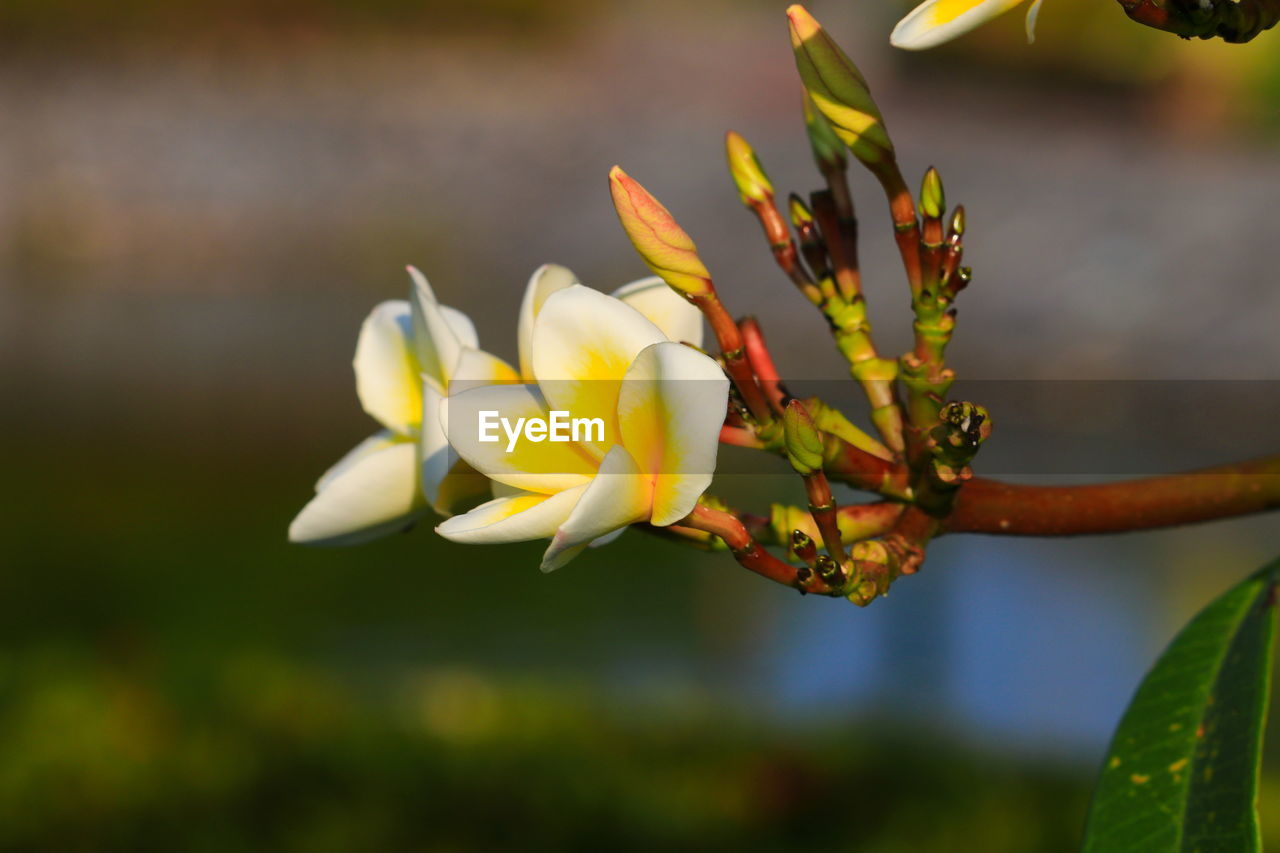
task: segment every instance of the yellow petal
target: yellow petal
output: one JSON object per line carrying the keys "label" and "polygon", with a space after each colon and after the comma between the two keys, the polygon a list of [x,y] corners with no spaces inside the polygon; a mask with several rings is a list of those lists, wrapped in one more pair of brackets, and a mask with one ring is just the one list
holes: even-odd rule
{"label": "yellow petal", "polygon": [[642,472],[656,476],[651,522],[661,527],[675,522],[692,512],[697,500],[710,484],[715,467],[720,429],[726,412],[729,383],[719,365],[709,357],[683,345],[668,342],[652,345],[639,354],[628,372],[617,404],[623,442]]}
{"label": "yellow petal", "polygon": [[[515,430],[521,418],[548,418],[548,405],[535,385],[490,385],[453,394],[443,403],[441,417],[449,443],[456,453],[476,470],[494,480],[522,490],[550,494],[585,484],[596,472],[598,458],[574,442],[531,441],[522,435],[512,443],[501,424],[482,432],[482,413],[493,413],[483,417],[492,424],[504,419]],[[486,433],[498,440],[482,442],[481,437]]]}
{"label": "yellow petal", "polygon": [[534,374],[550,408],[568,412],[574,417],[600,419],[605,426],[603,440],[590,442],[599,460],[618,441],[617,402],[620,383],[634,359],[646,346],[668,340],[661,330],[637,311],[617,299],[581,285],[574,285],[552,294],[545,302],[535,321],[532,354]]}

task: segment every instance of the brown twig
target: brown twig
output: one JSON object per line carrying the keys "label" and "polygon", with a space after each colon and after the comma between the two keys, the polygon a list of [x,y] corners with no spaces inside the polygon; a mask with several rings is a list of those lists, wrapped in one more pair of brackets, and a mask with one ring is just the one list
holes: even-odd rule
{"label": "brown twig", "polygon": [[1072,486],[1044,486],[1013,484],[975,477],[959,489],[954,508],[942,524],[943,532],[1039,536],[1065,536],[1114,533],[1176,526],[1256,513],[1280,508],[1280,455],[1226,465],[1193,472],[1110,483]]}
{"label": "brown twig", "polygon": [[742,566],[773,581],[798,589],[802,592],[826,595],[839,595],[841,590],[831,588],[818,574],[804,566],[796,567],[768,553],[751,535],[741,520],[733,514],[700,504],[681,522],[681,526],[713,534],[722,540]]}
{"label": "brown twig", "polygon": [[739,324],[748,360],[774,413],[781,416],[786,400],[789,396],[781,381],[777,368],[764,338],[762,330],[757,319],[750,316],[743,319]]}
{"label": "brown twig", "polygon": [[876,166],[873,171],[883,188],[889,203],[892,220],[894,224],[895,238],[913,296],[921,290],[923,280],[922,267],[919,248],[920,231],[912,196],[895,161],[890,160]]}
{"label": "brown twig", "polygon": [[690,300],[703,314],[708,321],[722,354],[726,371],[741,395],[744,403],[753,418],[759,423],[768,423],[772,418],[772,413],[763,393],[757,384],[750,365],[746,357],[743,339],[738,326],[723,305],[714,289],[692,296]]}

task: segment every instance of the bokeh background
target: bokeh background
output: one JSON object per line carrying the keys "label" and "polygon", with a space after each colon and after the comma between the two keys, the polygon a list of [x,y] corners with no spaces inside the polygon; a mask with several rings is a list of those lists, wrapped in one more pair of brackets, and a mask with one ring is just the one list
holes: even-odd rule
{"label": "bokeh background", "polygon": [[[456,547],[422,529],[353,550],[289,547],[284,531],[320,472],[372,428],[356,403],[349,364],[359,323],[374,302],[406,294],[405,263],[425,269],[443,301],[470,312],[488,349],[513,358],[515,313],[527,274],[554,259],[605,290],[643,274],[610,209],[604,175],[619,162],[663,199],[696,238],[734,312],[760,314],[785,372],[801,386],[843,375],[818,321],[778,274],[722,169],[722,131],[732,126],[753,141],[780,188],[814,189],[781,2],[638,0],[272,0],[6,0],[0,8],[0,482],[0,848],[59,850],[1073,850],[1106,739],[1143,672],[1179,625],[1214,594],[1280,550],[1275,518],[1237,520],[1189,530],[1065,542],[954,537],[934,544],[926,570],[865,611],[839,601],[803,599],[713,557],[632,533],[549,577],[536,572],[538,546]],[[907,5],[876,0],[815,0],[811,8],[857,59],[872,84],[911,176],[936,163],[969,213],[974,286],[964,295],[953,362],[968,381],[1093,382],[1172,380],[1168,425],[1200,424],[1204,412],[1178,406],[1177,387],[1239,379],[1247,401],[1273,395],[1280,359],[1274,225],[1280,194],[1280,55],[1272,33],[1245,47],[1186,42],[1130,24],[1108,0],[1046,0],[1037,45],[1026,45],[1019,12],[933,54],[891,52],[886,34]],[[858,174],[867,285],[884,350],[904,348],[910,321],[880,197]],[[1120,454],[1091,475],[1130,459],[1110,420],[1081,419],[1075,438]],[[1262,806],[1268,839],[1280,844],[1280,756],[1268,756]],[[792,483],[759,475],[723,486],[758,508]],[[1206,417],[1199,433],[1231,429]]]}

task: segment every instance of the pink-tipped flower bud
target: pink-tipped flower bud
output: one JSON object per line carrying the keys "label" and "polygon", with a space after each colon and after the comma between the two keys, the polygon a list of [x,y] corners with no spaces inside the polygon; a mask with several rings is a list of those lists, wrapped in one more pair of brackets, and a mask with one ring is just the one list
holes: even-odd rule
{"label": "pink-tipped flower bud", "polygon": [[673,289],[689,297],[693,297],[713,292],[710,274],[698,256],[695,244],[666,208],[646,190],[616,165],[609,174],[611,192],[615,208],[622,226],[644,262]]}

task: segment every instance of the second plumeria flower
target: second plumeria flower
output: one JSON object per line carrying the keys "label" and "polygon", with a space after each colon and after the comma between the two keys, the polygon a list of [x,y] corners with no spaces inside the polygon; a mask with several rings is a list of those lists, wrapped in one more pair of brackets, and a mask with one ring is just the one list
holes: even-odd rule
{"label": "second plumeria flower", "polygon": [[315,495],[294,520],[289,528],[290,541],[314,544],[353,544],[402,530],[432,509],[446,515],[459,503],[483,493],[486,481],[449,452],[447,439],[438,417],[441,403],[453,383],[482,384],[519,381],[516,372],[502,360],[479,349],[475,327],[464,313],[439,304],[426,278],[412,266],[410,300],[390,300],[377,305],[361,327],[353,363],[358,396],[365,411],[382,425],[382,429],[356,447],[320,478]]}

